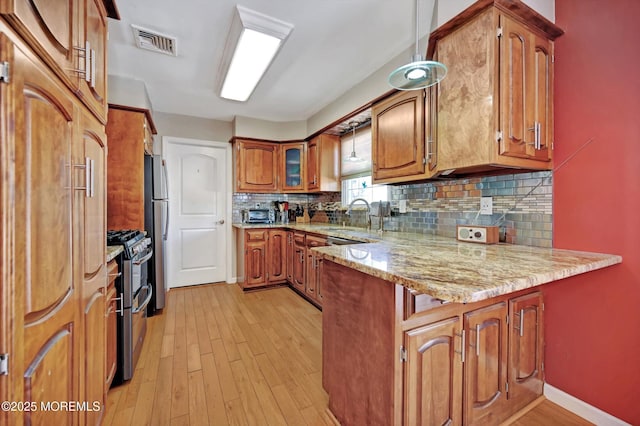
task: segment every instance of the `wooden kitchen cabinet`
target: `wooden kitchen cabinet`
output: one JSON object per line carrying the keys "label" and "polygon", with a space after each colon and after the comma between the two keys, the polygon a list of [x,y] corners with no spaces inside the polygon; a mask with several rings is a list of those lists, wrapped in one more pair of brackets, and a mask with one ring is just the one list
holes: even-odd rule
{"label": "wooden kitchen cabinet", "polygon": [[293,239],[293,235],[294,235],[293,231],[287,231],[287,245],[286,260],[287,282],[293,284],[293,272],[295,259],[295,255]]}
{"label": "wooden kitchen cabinet", "polygon": [[156,133],[155,127],[149,111],[147,110],[110,104],[106,129],[109,145],[107,191],[107,229],[145,229],[144,216],[144,166],[145,144],[149,137],[147,132]]}
{"label": "wooden kitchen cabinet", "polygon": [[327,242],[326,238],[314,235],[306,234],[306,248],[305,252],[306,264],[306,270],[304,290],[306,295],[312,300],[321,305],[320,286],[319,287],[320,278],[319,274],[322,257],[311,250],[312,248],[326,246]]}
{"label": "wooden kitchen cabinet", "polygon": [[267,248],[268,230],[264,229],[258,229],[254,230],[245,230],[245,278],[243,288],[248,288],[262,286],[266,285],[267,281],[267,262],[266,257]]}
{"label": "wooden kitchen cabinet", "polygon": [[304,192],[306,189],[305,184],[307,157],[307,153],[306,149],[307,145],[305,142],[295,142],[282,144],[280,148],[281,152],[280,163],[281,163],[279,171],[280,175],[279,181],[280,185],[280,190],[287,193],[298,192]]}
{"label": "wooden kitchen cabinet", "polygon": [[243,289],[261,287],[286,282],[287,260],[287,234],[285,230],[281,229],[248,229],[244,231],[244,254],[245,278],[242,284]]}
{"label": "wooden kitchen cabinet", "polygon": [[292,261],[293,265],[293,288],[296,289],[303,294],[305,293],[305,278],[306,274],[305,265],[306,260],[305,258],[306,252],[305,237],[305,233],[301,232],[294,232],[293,237],[293,257]]}
{"label": "wooden kitchen cabinet", "polygon": [[507,367],[507,329],[506,325],[507,303],[504,301],[463,314],[463,322],[466,337],[464,371],[463,424],[497,424],[504,419],[505,414]]}
{"label": "wooden kitchen cabinet", "polygon": [[[84,105],[66,73],[69,62],[65,52],[72,44],[63,44],[57,51],[49,51],[48,43],[56,43],[56,35],[71,43],[67,35],[76,35],[76,2],[29,2],[17,1],[0,3],[0,62],[8,63],[8,73],[0,86],[0,128],[10,129],[1,139],[0,153],[7,168],[2,184],[2,194],[11,195],[1,199],[0,218],[3,229],[12,229],[12,236],[0,250],[0,264],[13,266],[3,280],[3,289],[10,297],[1,299],[0,318],[12,318],[11,324],[0,324],[2,346],[0,352],[9,356],[8,373],[0,391],[1,400],[32,402],[51,401],[98,401],[104,404],[106,267],[105,260],[106,235],[105,200],[106,170],[106,139],[104,126],[95,113]],[[39,411],[0,413],[0,424],[98,424],[104,411]],[[34,21],[36,11],[42,15]]]}
{"label": "wooden kitchen cabinet", "polygon": [[523,408],[542,394],[544,381],[543,370],[543,359],[544,349],[542,344],[544,340],[543,333],[544,328],[543,317],[543,306],[542,295],[539,291],[534,293],[514,298],[509,301],[509,363],[508,378],[509,390],[508,394],[509,404],[514,412]]}
{"label": "wooden kitchen cabinet", "polygon": [[459,316],[455,316],[405,332],[405,346],[407,353],[404,377],[406,389],[404,420],[405,424],[428,425],[462,424],[462,374],[461,349],[462,345],[461,334],[461,322]]}
{"label": "wooden kitchen cabinet", "polygon": [[102,123],[106,123],[107,115],[107,15],[103,0],[80,0],[78,10],[80,23],[78,44],[85,49],[83,61],[88,61],[88,73],[79,75],[78,83],[79,87],[78,95],[91,111],[100,119]]}
{"label": "wooden kitchen cabinet", "polygon": [[116,285],[116,281],[120,279],[121,274],[118,269],[118,265],[115,259],[107,264],[108,283],[106,293],[106,302],[107,304],[105,313],[106,323],[106,363],[104,387],[105,396],[106,395],[115,377],[117,366],[117,330],[118,302]]}
{"label": "wooden kitchen cabinet", "polygon": [[323,302],[323,386],[329,396],[329,408],[340,423],[346,426],[372,423],[373,418],[377,424],[499,424],[513,415],[542,394],[541,358],[542,354],[542,300],[540,292],[529,289],[473,303],[447,303],[324,259],[322,270],[325,298]]}
{"label": "wooden kitchen cabinet", "polygon": [[267,260],[267,282],[272,283],[285,282],[287,269],[286,264],[287,256],[287,231],[280,229],[274,229],[269,231],[268,237]]}
{"label": "wooden kitchen cabinet", "polygon": [[409,91],[401,91],[373,105],[372,110],[372,151],[373,161],[372,178],[374,183],[389,183],[428,179],[435,174],[436,166],[436,145],[437,140],[433,132],[435,89],[430,88],[425,90]]}
{"label": "wooden kitchen cabinet", "polygon": [[307,148],[307,183],[306,181],[307,192],[336,192],[341,190],[340,169],[340,150],[341,148],[339,136],[327,134],[321,134],[309,140]]}
{"label": "wooden kitchen cabinet", "polygon": [[[76,217],[83,219],[79,221],[79,231],[76,237],[75,245],[83,248],[81,257],[77,258],[78,263],[82,263],[82,279],[80,288],[84,330],[82,337],[85,362],[81,369],[83,376],[82,381],[85,401],[101,401],[102,407],[106,406],[106,395],[104,389],[104,383],[106,363],[106,324],[105,313],[107,304],[106,297],[106,266],[105,262],[106,240],[106,137],[103,126],[88,112],[84,112],[78,121],[78,143],[74,144],[74,164],[79,165],[80,176],[76,176],[84,188],[75,194],[74,207]],[[104,410],[82,412],[86,425],[100,424]]]}
{"label": "wooden kitchen cabinet", "polygon": [[74,91],[103,125],[106,121],[106,60],[107,14],[103,0],[17,0],[0,2],[0,13],[70,90]]}
{"label": "wooden kitchen cabinet", "polygon": [[434,56],[448,67],[447,77],[438,84],[437,117],[438,173],[445,175],[487,171],[504,168],[552,170],[553,124],[553,52],[555,40],[563,31],[521,2],[496,0],[492,2],[478,2],[433,32],[430,37],[428,56]]}
{"label": "wooden kitchen cabinet", "polygon": [[279,187],[278,182],[279,176],[278,172],[280,153],[280,148],[279,144],[270,142],[264,142],[242,139],[234,139],[234,146],[236,182],[236,192],[251,192],[255,193],[268,192],[276,192]]}

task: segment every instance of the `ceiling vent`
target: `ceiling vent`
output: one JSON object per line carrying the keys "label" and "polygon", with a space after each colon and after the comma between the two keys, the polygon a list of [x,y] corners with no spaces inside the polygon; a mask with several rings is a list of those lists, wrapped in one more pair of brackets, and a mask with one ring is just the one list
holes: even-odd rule
{"label": "ceiling vent", "polygon": [[177,38],[156,32],[155,31],[140,27],[136,25],[132,25],[132,28],[137,47],[159,53],[161,53],[173,56],[177,56]]}

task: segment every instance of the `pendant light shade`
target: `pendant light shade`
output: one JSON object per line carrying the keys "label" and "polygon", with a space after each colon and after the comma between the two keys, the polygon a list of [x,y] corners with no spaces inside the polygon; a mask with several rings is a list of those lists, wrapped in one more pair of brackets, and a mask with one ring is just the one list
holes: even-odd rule
{"label": "pendant light shade", "polygon": [[411,57],[412,62],[402,66],[393,71],[388,77],[388,81],[391,86],[400,90],[417,90],[437,84],[446,76],[447,71],[447,67],[442,63],[435,61],[424,60],[423,56],[418,53],[419,45],[419,0],[416,0],[416,31],[415,54]]}
{"label": "pendant light shade", "polygon": [[352,121],[348,123],[349,125],[352,129],[353,134],[352,141],[352,151],[350,155],[343,160],[346,162],[351,162],[355,163],[364,161],[364,158],[360,157],[357,156],[355,148],[355,141],[356,137],[355,133],[356,129],[360,123],[356,121]]}

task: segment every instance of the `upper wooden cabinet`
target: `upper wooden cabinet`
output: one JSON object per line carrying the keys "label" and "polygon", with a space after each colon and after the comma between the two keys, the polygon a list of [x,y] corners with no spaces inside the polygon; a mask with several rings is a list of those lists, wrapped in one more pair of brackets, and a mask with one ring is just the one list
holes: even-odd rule
{"label": "upper wooden cabinet", "polygon": [[447,77],[437,86],[438,96],[437,109],[438,171],[442,175],[485,171],[503,167],[539,170],[552,169],[553,125],[553,41],[563,31],[519,1],[494,0],[478,2],[432,33],[429,44],[429,56],[434,56],[448,67]]}
{"label": "upper wooden cabinet", "polygon": [[68,87],[75,92],[103,125],[106,121],[106,59],[107,19],[103,0],[0,0],[0,13],[7,21]]}
{"label": "upper wooden cabinet", "polygon": [[296,142],[294,143],[285,143],[280,146],[280,166],[279,170],[280,176],[279,181],[282,192],[305,192],[305,182],[307,158],[307,144],[303,142]]}
{"label": "upper wooden cabinet", "polygon": [[236,138],[232,140],[234,144],[236,192],[271,193],[279,192],[292,193],[301,192],[340,191],[340,164],[339,159],[340,145],[338,136],[322,134],[307,142],[275,142]]}
{"label": "upper wooden cabinet", "polygon": [[79,85],[79,96],[89,108],[102,122],[106,122],[107,100],[107,17],[102,0],[86,0],[80,2],[80,38],[79,45],[84,47],[84,60],[86,65],[85,74],[80,74]]}
{"label": "upper wooden cabinet", "polygon": [[307,192],[332,192],[341,190],[340,169],[340,139],[337,135],[321,134],[309,140],[307,151]]}
{"label": "upper wooden cabinet", "polygon": [[241,139],[235,139],[235,148],[234,152],[235,156],[236,188],[236,192],[275,192],[278,188],[278,171],[280,147],[278,143],[263,142]]}
{"label": "upper wooden cabinet", "polygon": [[107,191],[107,228],[112,229],[145,229],[144,222],[144,165],[145,145],[148,145],[149,131],[155,134],[155,127],[148,111],[115,105],[110,105],[106,130],[109,143]]}
{"label": "upper wooden cabinet", "polygon": [[390,183],[426,179],[434,175],[436,163],[436,139],[432,133],[433,105],[435,98],[432,88],[425,90],[399,92],[379,102],[372,107],[372,147],[373,167],[372,174],[374,183]]}

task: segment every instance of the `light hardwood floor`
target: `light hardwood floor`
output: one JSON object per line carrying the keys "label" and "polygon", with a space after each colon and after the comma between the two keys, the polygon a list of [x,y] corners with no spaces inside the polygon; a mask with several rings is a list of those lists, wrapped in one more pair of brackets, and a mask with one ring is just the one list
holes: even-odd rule
{"label": "light hardwood floor", "polygon": [[[132,380],[109,391],[104,425],[154,425],[293,425],[334,425],[326,413],[328,398],[322,387],[321,370],[321,313],[287,287],[244,294],[237,285],[215,284],[170,290],[163,314],[149,318],[146,340]],[[589,423],[546,401],[514,423],[519,426],[554,425],[585,425]]]}

